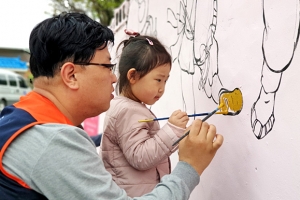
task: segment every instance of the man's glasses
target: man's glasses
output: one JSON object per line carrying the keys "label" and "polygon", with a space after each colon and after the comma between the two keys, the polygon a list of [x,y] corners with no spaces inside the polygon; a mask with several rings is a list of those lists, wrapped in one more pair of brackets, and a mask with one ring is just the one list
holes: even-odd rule
{"label": "man's glasses", "polygon": [[109,68],[113,73],[114,71],[114,69],[116,65],[116,63],[114,64],[106,64],[92,63],[75,63],[73,64],[82,65],[93,65],[102,66],[106,68]]}

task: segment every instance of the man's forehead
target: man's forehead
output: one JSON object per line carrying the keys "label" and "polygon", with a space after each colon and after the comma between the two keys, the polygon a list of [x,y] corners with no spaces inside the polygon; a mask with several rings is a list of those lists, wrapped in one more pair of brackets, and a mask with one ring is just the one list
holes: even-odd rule
{"label": "man's forehead", "polygon": [[108,52],[108,47],[107,47],[103,49],[97,49],[95,53],[95,57],[108,58],[110,61],[111,58],[109,50]]}

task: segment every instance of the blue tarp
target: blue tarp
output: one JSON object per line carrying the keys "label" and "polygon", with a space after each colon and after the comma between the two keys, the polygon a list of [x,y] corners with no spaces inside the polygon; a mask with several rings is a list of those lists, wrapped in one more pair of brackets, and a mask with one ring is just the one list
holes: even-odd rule
{"label": "blue tarp", "polygon": [[27,67],[26,62],[22,61],[19,57],[0,57],[0,68],[10,69],[26,71],[28,69],[28,65]]}

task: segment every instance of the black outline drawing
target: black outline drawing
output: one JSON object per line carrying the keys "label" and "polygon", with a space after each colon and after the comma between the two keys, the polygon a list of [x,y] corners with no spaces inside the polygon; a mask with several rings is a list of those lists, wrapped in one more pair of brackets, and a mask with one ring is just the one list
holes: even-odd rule
{"label": "black outline drawing", "polygon": [[[175,11],[170,8],[167,9],[167,21],[177,33],[177,37],[170,47],[172,52],[173,62],[177,64],[180,68],[180,76],[182,97],[184,110],[193,110],[196,114],[196,106],[198,101],[195,96],[197,91],[203,90],[208,98],[218,104],[223,94],[230,93],[240,89],[229,90],[224,88],[220,77],[219,77],[218,54],[219,49],[217,40],[215,36],[217,25],[217,17],[218,11],[217,0],[178,0],[179,4],[179,10]],[[279,90],[283,73],[290,65],[293,59],[298,42],[300,29],[300,4],[299,0],[262,0],[263,12],[262,18],[264,25],[262,44],[262,49],[263,59],[260,84],[261,86],[257,99],[252,105],[250,121],[253,132],[257,139],[262,139],[272,131],[275,121],[275,116],[274,112],[276,95]],[[138,31],[143,34],[147,34],[157,36],[157,18],[149,14],[149,0],[135,0],[138,6],[137,19],[140,27]],[[240,113],[241,109],[236,112],[232,110],[228,109],[230,115],[235,115]],[[182,86],[188,84],[192,85],[192,92]],[[201,80],[193,80],[198,76]],[[193,108],[186,108],[191,105]]]}
{"label": "black outline drawing", "polygon": [[261,88],[257,99],[254,103],[251,109],[251,124],[254,135],[259,139],[264,138],[273,128],[275,121],[274,109],[276,93],[279,89],[283,72],[289,67],[293,59],[295,50],[297,46],[299,35],[299,1],[292,0],[297,4],[294,4],[288,0],[283,1],[275,0],[262,0],[263,4],[263,17],[264,27],[262,44],[263,60],[261,80]]}
{"label": "black outline drawing", "polygon": [[[139,27],[142,27],[137,29],[139,29],[140,30],[135,30],[133,31],[137,31],[141,34],[146,35],[151,35],[155,37],[157,37],[157,19],[155,18],[151,15],[149,15],[149,0],[135,0],[138,6],[138,14],[137,12]],[[128,27],[129,29],[132,27]]]}
{"label": "black outline drawing", "polygon": [[[189,90],[181,86],[184,110],[187,110],[187,106],[192,105],[193,112],[196,113],[196,109],[197,99],[195,99],[195,94],[196,90],[203,90],[208,98],[213,100],[217,104],[219,103],[221,98],[225,98],[229,94],[233,94],[230,98],[234,97],[236,95],[242,95],[242,94],[238,87],[231,91],[224,88],[219,76],[218,61],[218,43],[215,37],[215,33],[217,25],[217,0],[200,0],[202,1],[193,0],[188,2],[185,0],[181,0],[180,3],[179,12],[176,12],[169,8],[167,10],[167,21],[173,28],[177,30],[177,39],[171,47],[173,62],[177,62],[181,70],[180,79],[181,77],[181,83],[186,83],[190,81],[192,88],[192,94],[193,98],[184,98],[192,96],[190,93],[186,94]],[[242,108],[242,102],[238,102],[240,106],[238,110],[235,110],[227,104],[228,115],[234,115],[239,114]],[[193,75],[197,75],[194,77],[201,77],[196,87],[194,84]],[[188,100],[192,100],[192,102],[187,102]],[[223,102],[230,102],[226,100]]]}

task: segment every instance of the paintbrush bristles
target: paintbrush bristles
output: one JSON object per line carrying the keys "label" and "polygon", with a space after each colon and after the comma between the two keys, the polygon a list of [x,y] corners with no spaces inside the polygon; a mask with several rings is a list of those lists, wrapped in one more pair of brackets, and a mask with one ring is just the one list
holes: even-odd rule
{"label": "paintbrush bristles", "polygon": [[138,122],[150,122],[155,120],[153,119],[146,119],[142,120],[138,120]]}

